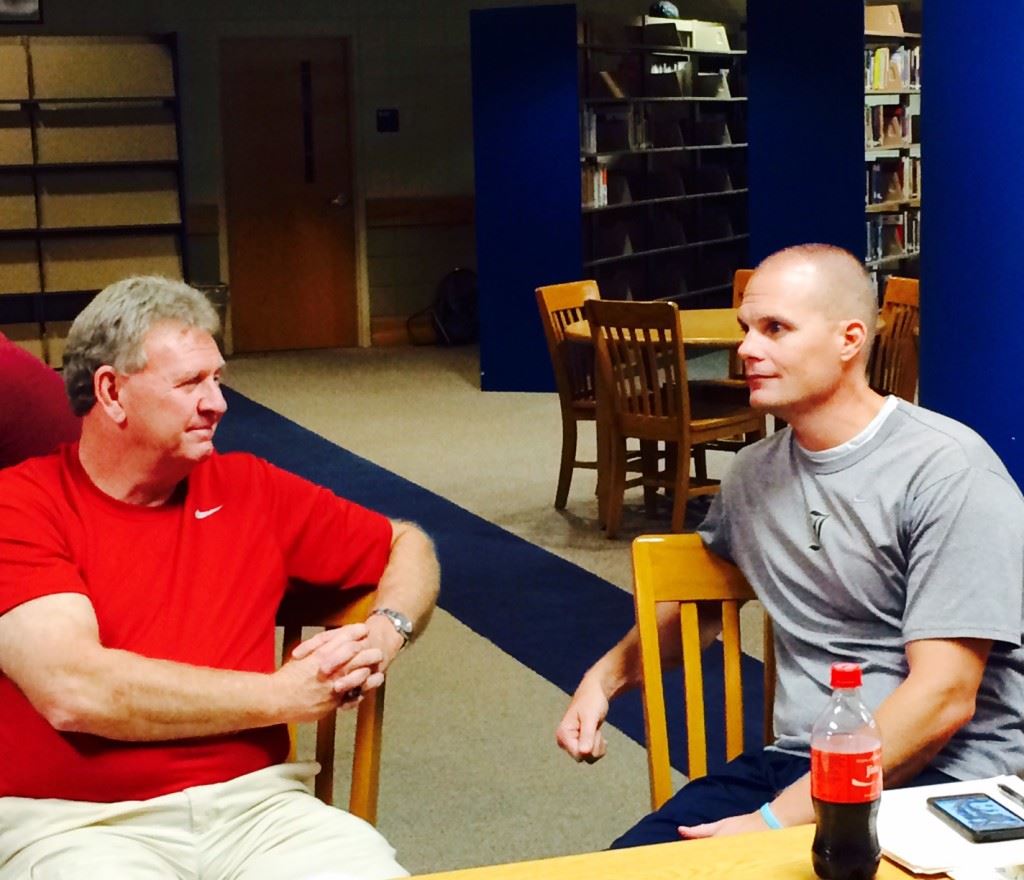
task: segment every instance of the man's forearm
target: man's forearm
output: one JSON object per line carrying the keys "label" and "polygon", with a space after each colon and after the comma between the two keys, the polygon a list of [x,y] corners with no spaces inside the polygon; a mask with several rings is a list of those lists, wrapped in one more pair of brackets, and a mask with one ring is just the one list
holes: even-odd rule
{"label": "man's forearm", "polygon": [[[959,713],[938,706],[924,695],[913,691],[901,693],[902,685],[878,708],[876,716],[882,735],[883,774],[886,786],[893,787],[908,782],[921,772],[940,751],[958,727],[943,721],[944,717],[960,717]],[[812,822],[814,818],[809,773],[785,789],[772,803],[772,810],[784,826]]]}
{"label": "man's forearm", "polygon": [[412,621],[415,633],[420,633],[426,625],[436,603],[440,585],[440,570],[432,542],[419,528],[408,523],[395,520],[390,558],[379,582],[377,590],[377,606],[389,608],[402,612]]}
{"label": "man's forearm", "polygon": [[38,707],[56,729],[94,734],[116,740],[147,741],[212,735],[265,726],[284,721],[284,712],[269,674],[213,669],[144,657],[130,652],[96,647],[64,674],[47,696],[46,705]]}
{"label": "man's forearm", "polygon": [[[908,649],[912,672],[883,702],[874,714],[881,733],[884,782],[889,787],[905,784],[925,769],[951,738],[972,717],[975,696],[988,651],[988,643],[975,640],[935,641],[911,643]],[[772,809],[784,826],[813,821],[810,776],[806,775],[782,792],[772,803]],[[959,671],[961,675],[951,674],[950,669]]]}
{"label": "man's forearm", "polygon": [[[598,679],[606,696],[611,699],[626,691],[639,686],[642,681],[642,666],[638,628],[634,625],[619,642],[596,662],[587,675]],[[681,644],[679,624],[679,604],[672,602],[665,602],[656,604],[656,612],[661,662],[666,669],[678,666],[681,661]],[[721,615],[701,613],[700,622],[702,651],[714,641],[721,629]]]}

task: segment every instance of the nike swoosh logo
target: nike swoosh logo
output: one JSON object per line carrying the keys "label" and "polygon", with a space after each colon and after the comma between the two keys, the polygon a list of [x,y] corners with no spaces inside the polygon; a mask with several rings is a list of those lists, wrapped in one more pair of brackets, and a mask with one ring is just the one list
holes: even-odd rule
{"label": "nike swoosh logo", "polygon": [[197,520],[202,520],[216,513],[221,510],[223,505],[219,505],[219,506],[205,510],[195,510],[194,515]]}

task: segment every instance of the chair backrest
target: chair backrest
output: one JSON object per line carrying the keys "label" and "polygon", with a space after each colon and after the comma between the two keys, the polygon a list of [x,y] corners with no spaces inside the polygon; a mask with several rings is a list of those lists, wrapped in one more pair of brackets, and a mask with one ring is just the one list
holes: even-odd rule
{"label": "chair backrest", "polygon": [[593,338],[596,366],[610,395],[612,418],[620,433],[644,439],[684,441],[689,424],[689,401],[682,329],[678,307],[670,302],[587,301],[585,310]]}
{"label": "chair backrest", "polygon": [[[672,794],[667,724],[662,679],[661,650],[655,604],[661,602],[679,602],[689,763],[688,774],[691,779],[707,774],[707,742],[700,621],[701,613],[720,613],[724,660],[725,738],[727,759],[732,759],[743,751],[744,737],[740,623],[739,608],[743,602],[756,597],[738,568],[708,551],[695,534],[643,535],[633,541],[634,594],[643,673],[643,690],[652,808],[657,810]],[[765,676],[765,742],[771,741],[775,675],[773,644],[769,622],[765,616],[764,672]]]}
{"label": "chair backrest", "polygon": [[[732,287],[732,308],[737,309],[741,304],[746,287],[754,271],[753,269],[740,268],[735,270]],[[729,357],[729,378],[742,379],[744,375],[742,360],[736,351],[731,351]]]}
{"label": "chair backrest", "polygon": [[543,286],[536,289],[536,297],[562,408],[571,408],[574,403],[594,403],[595,393],[593,353],[588,346],[575,344],[565,339],[564,327],[584,319],[584,302],[589,299],[600,299],[597,283],[591,279],[560,284]]}
{"label": "chair backrest", "polygon": [[744,292],[751,277],[754,273],[753,269],[740,268],[735,270],[733,279],[732,292],[732,307],[737,308],[741,305]]}
{"label": "chair backrest", "polygon": [[[286,658],[301,639],[303,627],[338,627],[351,623],[365,621],[376,603],[376,588],[338,590],[293,583],[286,594],[279,608],[276,622],[284,631],[282,654]],[[348,811],[372,824],[376,824],[385,687],[381,686],[363,698],[357,710],[356,725]],[[335,730],[336,713],[331,713],[318,722],[316,732],[316,759],[322,767],[314,782],[315,795],[329,805],[333,803]],[[293,759],[296,745],[296,731],[292,728]]]}
{"label": "chair backrest", "polygon": [[885,325],[879,333],[870,359],[869,374],[869,383],[878,393],[892,394],[912,402],[915,397],[919,372],[918,341],[919,325],[919,283],[917,279],[890,276],[886,285],[881,316]]}

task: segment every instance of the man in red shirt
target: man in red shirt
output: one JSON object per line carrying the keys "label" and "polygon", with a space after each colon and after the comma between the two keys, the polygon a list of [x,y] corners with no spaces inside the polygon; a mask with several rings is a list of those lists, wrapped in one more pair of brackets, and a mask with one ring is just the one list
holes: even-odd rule
{"label": "man in red shirt", "polygon": [[59,375],[40,360],[11,342],[0,332],[0,469],[30,457],[51,452],[62,442],[71,442],[79,438],[80,420],[72,413]]}
{"label": "man in red shirt", "polygon": [[[0,472],[0,769],[0,878],[262,878],[391,877],[405,875],[388,843],[368,824],[313,799],[305,785],[316,765],[287,763],[288,723],[315,720],[377,687],[403,645],[424,626],[436,599],[440,575],[431,542],[417,527],[385,518],[246,453],[216,454],[212,438],[227,407],[219,385],[223,360],[213,339],[218,319],[202,294],[181,283],[157,278],[133,278],[107,287],[81,314],[70,331],[65,358],[65,381],[74,411],[83,417],[81,441]],[[378,583],[378,606],[366,622],[315,635],[275,669],[273,624],[276,608],[292,578],[332,589]]]}

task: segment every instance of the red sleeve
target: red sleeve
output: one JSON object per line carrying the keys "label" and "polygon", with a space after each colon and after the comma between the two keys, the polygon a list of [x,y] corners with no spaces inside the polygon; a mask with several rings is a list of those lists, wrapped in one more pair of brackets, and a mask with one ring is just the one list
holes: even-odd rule
{"label": "red sleeve", "polygon": [[288,577],[310,582],[348,587],[377,584],[390,557],[392,534],[391,522],[387,517],[338,496],[329,490],[260,460],[259,464],[264,470],[274,524],[278,535]]}
{"label": "red sleeve", "polygon": [[50,453],[62,443],[76,441],[80,432],[80,419],[72,413],[60,375],[32,355],[9,342],[0,338],[0,469],[15,464],[27,458]]}
{"label": "red sleeve", "polygon": [[51,481],[58,487],[57,474],[59,458],[48,459],[0,472],[0,615],[27,601],[43,596],[71,592],[88,595],[88,590],[71,558],[68,537],[52,492]]}

